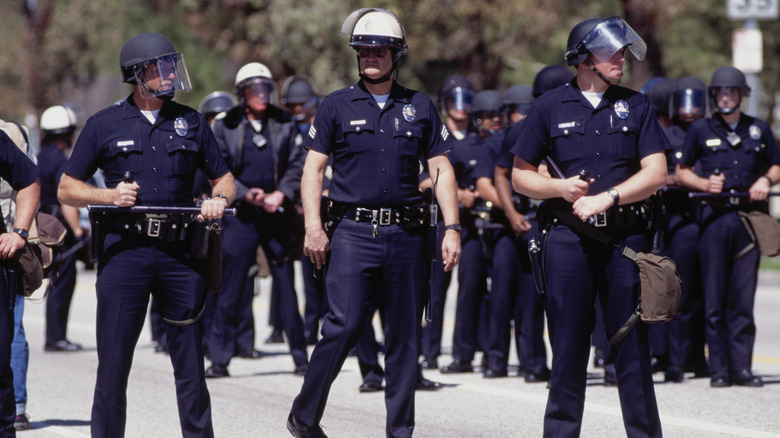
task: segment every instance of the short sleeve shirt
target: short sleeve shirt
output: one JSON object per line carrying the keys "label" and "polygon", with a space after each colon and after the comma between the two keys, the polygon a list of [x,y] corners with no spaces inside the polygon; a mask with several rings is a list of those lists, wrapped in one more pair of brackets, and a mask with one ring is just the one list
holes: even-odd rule
{"label": "short sleeve shirt", "polygon": [[391,207],[409,204],[421,201],[422,197],[418,187],[421,160],[446,153],[449,148],[444,141],[451,135],[442,122],[433,103],[427,96],[394,83],[384,108],[380,108],[361,82],[335,92],[324,98],[315,119],[304,140],[304,147],[333,157],[332,178],[329,197],[337,201],[363,206]]}
{"label": "short sleeve shirt", "polygon": [[39,170],[29,157],[26,156],[4,132],[0,131],[0,178],[4,179],[16,192],[27,187],[34,182],[39,175]]}
{"label": "short sleeve shirt", "polygon": [[200,114],[192,108],[170,101],[164,103],[154,124],[150,123],[135,105],[131,98],[95,114],[87,121],[77,141],[72,154],[63,172],[85,182],[98,168],[103,169],[107,188],[113,188],[124,179],[125,172],[129,172],[132,178],[140,187],[137,200],[137,205],[155,205],[172,206],[193,205],[192,192],[195,182],[196,169],[200,169],[208,179],[218,179],[229,172],[220,149],[208,124]]}
{"label": "short sleeve shirt", "polygon": [[595,180],[591,187],[591,193],[599,193],[621,183],[640,170],[640,161],[649,155],[664,151],[667,146],[667,140],[645,95],[620,86],[609,86],[598,106],[594,108],[577,87],[575,78],[566,86],[557,88],[543,95],[531,108],[527,117],[523,122],[518,140],[512,150],[515,155],[534,166],[538,166],[546,156],[550,155],[560,168],[566,178],[576,175],[583,169]]}

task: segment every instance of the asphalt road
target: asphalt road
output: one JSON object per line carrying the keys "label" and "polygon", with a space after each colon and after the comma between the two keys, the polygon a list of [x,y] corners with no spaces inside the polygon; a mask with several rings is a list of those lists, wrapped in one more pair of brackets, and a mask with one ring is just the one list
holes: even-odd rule
{"label": "asphalt road", "polygon": [[[656,390],[665,437],[780,437],[780,272],[762,272],[756,301],[757,337],[753,370],[768,383],[762,388],[709,388],[709,379],[689,379],[679,384],[664,384],[662,374],[656,374]],[[80,271],[69,326],[69,338],[84,345],[85,351],[70,353],[44,353],[44,304],[27,301],[24,322],[30,346],[30,366],[28,376],[28,410],[33,429],[19,433],[19,437],[89,437],[90,412],[96,367],[94,324],[95,318],[94,271]],[[436,371],[426,371],[426,377],[446,384],[439,392],[417,392],[415,435],[421,437],[540,437],[547,392],[545,384],[527,384],[510,371],[510,378],[486,380],[478,373],[462,375],[443,375]],[[270,282],[259,281],[260,295],[253,301],[258,330],[256,346],[268,355],[259,360],[235,359],[230,366],[231,377],[207,382],[211,395],[215,432],[218,437],[288,437],[285,422],[291,404],[303,380],[292,374],[293,364],[285,346],[262,344],[270,331],[266,325]],[[180,437],[170,359],[164,354],[154,352],[148,327],[138,343],[128,390],[128,437]],[[356,359],[350,357],[334,385],[322,423],[325,431],[331,437],[384,437],[384,410],[383,393],[362,394],[357,391],[361,381]],[[602,371],[591,369],[582,433],[583,437],[625,437],[616,388],[602,386]],[[455,291],[450,289],[445,321],[445,352],[450,349]],[[450,356],[440,357],[440,366],[449,363]],[[510,365],[518,365],[515,356]]]}

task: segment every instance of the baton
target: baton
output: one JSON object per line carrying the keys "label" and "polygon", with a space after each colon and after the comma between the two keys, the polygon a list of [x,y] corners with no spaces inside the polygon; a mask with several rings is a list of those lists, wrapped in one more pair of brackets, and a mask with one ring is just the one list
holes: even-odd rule
{"label": "baton", "polygon": [[[190,207],[160,206],[141,206],[121,207],[113,205],[91,205],[86,206],[89,212],[102,213],[132,213],[155,214],[191,214],[196,215],[201,213],[201,207]],[[236,216],[236,207],[230,207],[224,209],[224,215],[229,216]]]}
{"label": "baton", "polygon": [[[705,198],[712,197],[710,198],[731,197],[750,197],[750,192],[732,192],[720,193],[716,194],[703,192],[690,192],[688,194],[689,198]],[[769,192],[767,196],[780,196],[780,192]]]}

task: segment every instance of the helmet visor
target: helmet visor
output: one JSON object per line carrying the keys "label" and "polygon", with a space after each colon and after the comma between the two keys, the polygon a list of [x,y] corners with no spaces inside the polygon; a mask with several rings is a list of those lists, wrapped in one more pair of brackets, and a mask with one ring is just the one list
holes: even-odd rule
{"label": "helmet visor", "polygon": [[704,94],[702,90],[690,89],[685,89],[677,93],[676,98],[677,102],[675,104],[679,114],[695,114],[700,115],[703,113],[704,101]]}
{"label": "helmet visor", "polygon": [[140,78],[143,85],[141,88],[143,97],[146,98],[166,96],[177,91],[186,92],[192,89],[190,80],[182,54],[174,54],[157,58],[134,66],[136,78]]}
{"label": "helmet visor", "polygon": [[647,48],[646,44],[625,21],[617,17],[613,17],[601,22],[585,36],[582,42],[585,48],[597,58],[600,62],[607,62],[617,52],[626,47],[631,51],[638,60],[644,60]]}
{"label": "helmet visor", "polygon": [[246,100],[253,99],[257,99],[260,103],[267,104],[271,103],[271,96],[273,89],[273,85],[269,80],[262,78],[255,78],[257,79],[252,79],[241,85],[243,96]]}
{"label": "helmet visor", "polygon": [[450,98],[452,102],[452,109],[462,111],[470,112],[472,107],[473,101],[473,94],[471,89],[461,87],[457,87],[452,90]]}

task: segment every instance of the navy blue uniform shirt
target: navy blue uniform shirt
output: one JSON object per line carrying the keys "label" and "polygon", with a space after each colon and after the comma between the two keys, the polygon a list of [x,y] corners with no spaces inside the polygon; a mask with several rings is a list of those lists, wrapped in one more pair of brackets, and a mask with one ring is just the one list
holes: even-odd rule
{"label": "navy blue uniform shirt", "polygon": [[640,160],[657,152],[663,152],[668,144],[646,95],[618,86],[610,86],[595,109],[577,87],[576,76],[571,83],[547,92],[533,105],[522,125],[520,135],[512,151],[515,155],[534,166],[538,166],[547,155],[551,156],[561,169],[566,178],[577,175],[581,170],[587,170],[594,181],[588,194],[597,194],[623,182],[640,170]]}
{"label": "navy blue uniform shirt", "polygon": [[492,182],[494,175],[494,169],[503,145],[506,132],[504,130],[500,130],[484,140],[484,144],[480,151],[478,161],[474,173],[476,179],[484,177],[489,178]]}
{"label": "navy blue uniform shirt", "polygon": [[477,171],[484,149],[488,148],[487,139],[480,138],[476,131],[468,131],[463,139],[457,139],[454,135],[450,135],[446,143],[451,149],[448,156],[454,170],[458,188],[465,189],[475,190],[477,177],[478,179]]}
{"label": "navy blue uniform shirt", "polygon": [[17,191],[27,187],[34,182],[39,175],[39,169],[16,145],[4,132],[0,131],[0,177],[7,181],[12,188]]}
{"label": "navy blue uniform shirt", "polygon": [[77,141],[72,154],[63,171],[76,179],[86,181],[99,167],[104,171],[106,186],[112,188],[122,181],[124,172],[130,172],[134,181],[140,185],[136,205],[184,206],[193,204],[192,193],[196,169],[201,169],[209,180],[220,178],[229,172],[213,133],[202,115],[192,108],[170,101],[164,103],[153,126],[134,104],[131,97],[121,103],[107,108],[90,117],[86,123]]}
{"label": "navy blue uniform shirt", "polygon": [[[690,126],[679,163],[691,167],[699,161],[702,177],[708,177],[717,169],[725,176],[723,192],[733,189],[737,191],[746,191],[771,165],[780,164],[780,157],[774,137],[768,124],[762,120],[742,114],[734,132],[725,123],[718,113],[712,117],[698,120]],[[729,133],[733,133],[732,138],[731,143]]]}
{"label": "navy blue uniform shirt", "polygon": [[513,168],[514,154],[512,153],[512,149],[520,135],[520,132],[524,119],[513,124],[507,128],[501,145],[501,149],[497,152],[495,165],[508,169]]}
{"label": "navy blue uniform shirt", "polygon": [[333,156],[333,175],[329,197],[337,201],[368,207],[388,207],[405,205],[420,202],[422,198],[419,188],[420,159],[427,159],[447,152],[449,148],[445,143],[446,138],[450,135],[440,118],[434,105],[427,96],[394,83],[384,109],[380,109],[361,82],[331,94],[324,99],[304,142],[305,148]]}
{"label": "navy blue uniform shirt", "polygon": [[41,186],[40,199],[41,207],[45,209],[54,206],[59,206],[59,202],[57,198],[57,191],[60,179],[62,175],[64,166],[67,161],[65,154],[53,143],[47,143],[42,145],[37,157],[41,177],[40,182]]}

